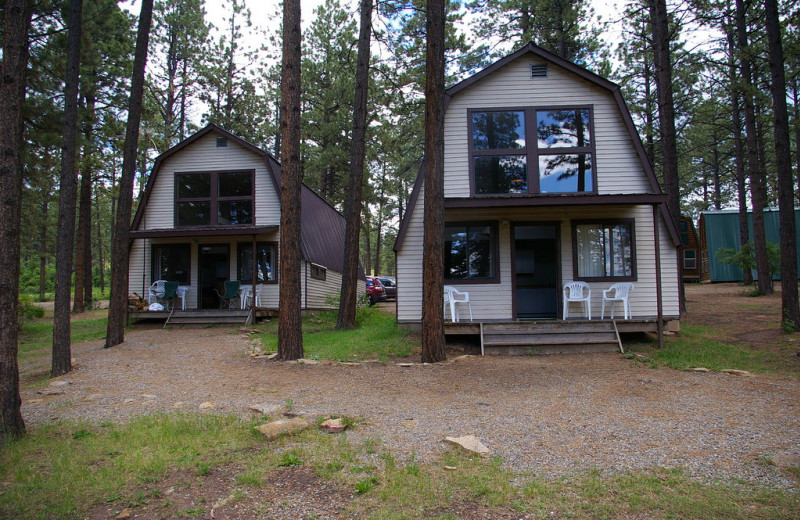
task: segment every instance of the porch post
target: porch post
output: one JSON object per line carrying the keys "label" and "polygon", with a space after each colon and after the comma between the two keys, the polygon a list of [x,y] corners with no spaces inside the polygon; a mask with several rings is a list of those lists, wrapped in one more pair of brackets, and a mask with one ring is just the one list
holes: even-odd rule
{"label": "porch post", "polygon": [[256,263],[257,259],[257,245],[256,236],[254,233],[252,236],[252,258],[251,262],[252,266],[251,285],[252,295],[252,301],[251,308],[255,308],[256,289],[257,283],[257,267]]}
{"label": "porch post", "polygon": [[664,348],[664,343],[663,316],[662,293],[661,259],[660,252],[660,241],[658,219],[658,204],[653,204],[653,216],[654,238],[656,287],[657,297],[657,328],[659,348]]}

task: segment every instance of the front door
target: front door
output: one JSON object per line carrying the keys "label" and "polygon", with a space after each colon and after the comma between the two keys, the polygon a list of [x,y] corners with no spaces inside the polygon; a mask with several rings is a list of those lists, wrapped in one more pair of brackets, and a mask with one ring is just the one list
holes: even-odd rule
{"label": "front door", "polygon": [[514,294],[516,315],[516,319],[539,319],[556,318],[558,311],[558,284],[559,280],[557,231],[559,227],[555,224],[516,224],[513,228],[514,284]]}
{"label": "front door", "polygon": [[219,308],[219,298],[214,289],[223,291],[224,281],[229,279],[229,245],[201,245],[199,248],[198,262],[199,284],[199,296],[198,307],[202,309],[215,309]]}

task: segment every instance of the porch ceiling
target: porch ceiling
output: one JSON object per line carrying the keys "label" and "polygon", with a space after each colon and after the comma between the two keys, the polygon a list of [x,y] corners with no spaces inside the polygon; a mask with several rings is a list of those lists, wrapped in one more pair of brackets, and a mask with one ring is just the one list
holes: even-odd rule
{"label": "porch ceiling", "polygon": [[141,230],[130,231],[130,239],[147,238],[164,238],[181,237],[204,236],[256,235],[274,232],[278,230],[280,226],[238,226],[234,227],[200,227]]}

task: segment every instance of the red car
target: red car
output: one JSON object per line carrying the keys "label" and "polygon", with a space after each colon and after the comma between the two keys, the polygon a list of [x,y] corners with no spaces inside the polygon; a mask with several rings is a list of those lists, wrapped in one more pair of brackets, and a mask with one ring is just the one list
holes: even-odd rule
{"label": "red car", "polygon": [[375,277],[367,276],[366,279],[366,290],[369,300],[369,305],[373,305],[378,302],[387,300],[386,291],[379,279]]}

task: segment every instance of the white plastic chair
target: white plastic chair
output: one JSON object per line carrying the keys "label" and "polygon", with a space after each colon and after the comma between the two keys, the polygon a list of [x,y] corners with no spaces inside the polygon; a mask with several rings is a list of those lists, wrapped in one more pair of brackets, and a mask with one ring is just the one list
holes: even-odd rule
{"label": "white plastic chair", "polygon": [[158,280],[153,282],[149,289],[148,300],[148,304],[158,303],[158,299],[164,295],[164,285],[166,282],[166,280]]}
{"label": "white plastic chair", "polygon": [[444,316],[446,317],[448,304],[450,308],[451,321],[455,322],[459,322],[459,314],[457,304],[461,303],[465,303],[468,305],[470,316],[470,321],[473,321],[473,319],[469,297],[469,293],[465,291],[460,291],[451,286],[444,286]]}
{"label": "white plastic chair", "polygon": [[614,304],[617,302],[622,302],[624,313],[624,319],[631,319],[631,315],[628,297],[630,291],[634,289],[634,284],[629,282],[624,282],[611,285],[609,289],[603,291],[601,315],[601,320],[605,315],[604,309],[605,309],[606,302],[610,302],[611,309],[610,314],[612,320],[614,317]]}
{"label": "white plastic chair", "polygon": [[[255,307],[261,307],[261,299],[263,287],[263,284],[259,284],[256,286],[255,297]],[[244,304],[242,308],[246,308],[250,303],[253,297],[253,293],[252,288],[247,288],[246,292],[244,295]]]}
{"label": "white plastic chair", "polygon": [[588,319],[591,320],[591,290],[589,286],[586,282],[578,281],[564,283],[563,290],[563,319],[567,319],[568,316],[569,304],[573,302],[582,302],[586,311]]}

